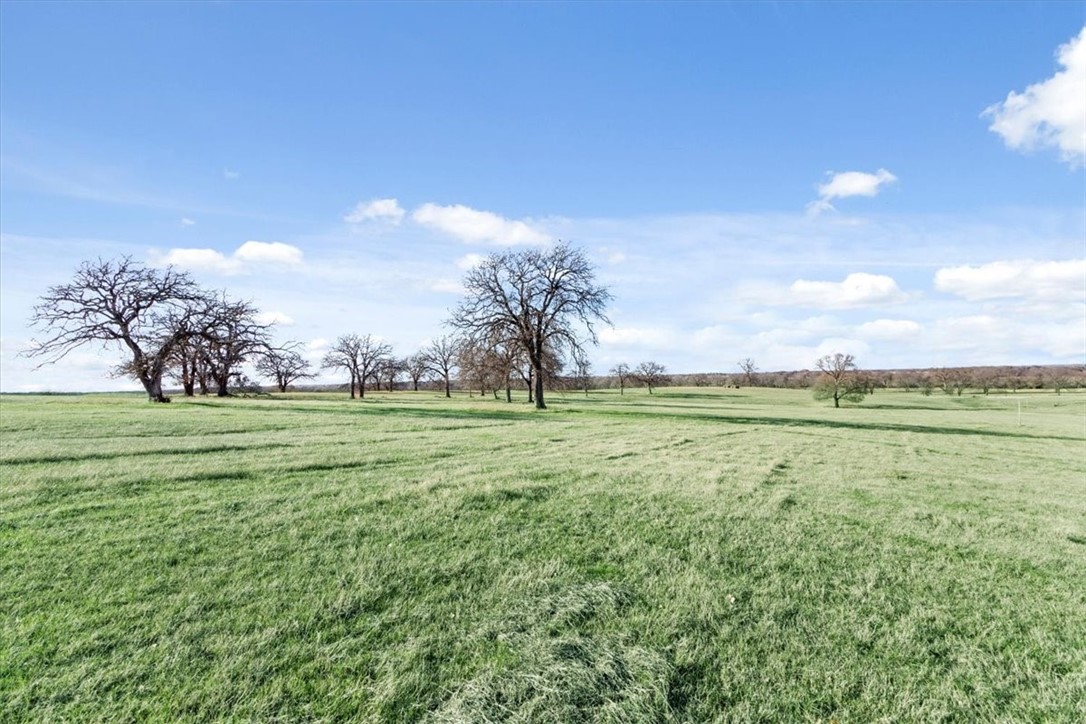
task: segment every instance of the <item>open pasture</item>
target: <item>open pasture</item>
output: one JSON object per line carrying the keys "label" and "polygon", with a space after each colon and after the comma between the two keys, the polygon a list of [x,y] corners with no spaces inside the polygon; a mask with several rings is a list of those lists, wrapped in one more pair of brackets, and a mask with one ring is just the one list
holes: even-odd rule
{"label": "open pasture", "polygon": [[548,411],[476,397],[397,392],[351,401],[344,395],[295,394],[258,399],[196,399],[155,406],[126,395],[3,397],[0,401],[0,720],[507,721],[1068,721],[1086,721],[1086,394],[1024,394],[1020,425],[1015,397],[956,397],[880,392],[858,406],[835,410],[798,391],[692,389],[554,394]]}

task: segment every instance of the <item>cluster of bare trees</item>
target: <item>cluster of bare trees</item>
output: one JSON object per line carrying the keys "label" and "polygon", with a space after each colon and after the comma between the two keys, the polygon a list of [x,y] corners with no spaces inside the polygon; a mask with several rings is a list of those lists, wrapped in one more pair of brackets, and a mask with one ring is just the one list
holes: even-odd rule
{"label": "cluster of bare trees", "polygon": [[645,361],[633,368],[625,363],[616,364],[609,372],[618,384],[620,394],[624,394],[625,388],[634,384],[647,387],[650,394],[653,394],[653,388],[670,384],[671,378],[668,374],[665,366],[654,361]]}
{"label": "cluster of bare trees", "polygon": [[254,362],[276,369],[281,387],[308,374],[305,361],[297,357],[291,346],[276,348],[271,342],[270,325],[261,323],[254,305],[200,287],[188,274],[169,268],[162,270],[147,267],[126,257],[116,261],[98,260],[82,264],[70,283],[51,287],[35,307],[32,322],[48,331],[48,336],[35,342],[27,355],[44,357],[43,364],[55,362],[82,345],[93,342],[119,346],[127,355],[114,372],[138,379],[153,402],[169,402],[163,391],[163,380],[173,374],[181,384],[186,395],[212,392],[225,397],[231,383],[241,377],[243,364]]}

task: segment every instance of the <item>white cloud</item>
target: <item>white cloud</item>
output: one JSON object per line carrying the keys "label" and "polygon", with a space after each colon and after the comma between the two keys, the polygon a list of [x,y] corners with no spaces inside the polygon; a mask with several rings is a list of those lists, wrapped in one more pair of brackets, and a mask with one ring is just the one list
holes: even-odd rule
{"label": "white cloud", "polygon": [[246,241],[234,253],[234,257],[239,261],[251,263],[262,263],[292,265],[301,264],[303,257],[302,251],[294,246],[279,242]]}
{"label": "white cloud", "polygon": [[295,324],[295,320],[282,312],[273,311],[271,312],[261,312],[254,317],[258,324],[268,325],[291,326]]}
{"label": "white cloud", "polygon": [[912,320],[879,319],[859,325],[856,331],[859,336],[867,339],[888,340],[900,340],[913,338],[923,331],[923,326]]}
{"label": "white cloud", "polygon": [[233,260],[228,258],[218,251],[211,249],[177,248],[171,250],[157,262],[162,266],[171,265],[182,269],[196,271],[209,271],[221,273],[234,273],[239,265]]}
{"label": "white cloud", "polygon": [[386,198],[360,202],[349,214],[344,217],[344,221],[354,224],[359,224],[371,221],[381,221],[397,225],[401,222],[406,213],[395,198]]}
{"label": "white cloud", "polygon": [[211,249],[173,248],[154,262],[161,266],[172,265],[185,270],[210,272],[222,274],[235,274],[244,272],[255,266],[294,266],[302,263],[303,257],[302,251],[296,247],[278,242],[246,241],[229,257],[218,251]]}
{"label": "white cloud", "polygon": [[484,255],[474,253],[470,253],[457,259],[455,263],[458,268],[466,271],[480,265],[486,258]]}
{"label": "white cloud", "polygon": [[222,172],[222,175],[225,180],[235,180],[241,177],[240,172],[224,168]]}
{"label": "white cloud", "polygon": [[465,242],[506,246],[547,244],[551,237],[531,225],[530,221],[511,220],[487,211],[479,211],[463,205],[442,206],[428,202],[416,209],[412,215],[413,220],[420,224],[454,236]]}
{"label": "white cloud", "polygon": [[195,225],[196,223],[195,221],[186,217],[180,219],[181,226],[188,227]]}
{"label": "white cloud", "polygon": [[1081,301],[1086,295],[1086,259],[1073,259],[1061,261],[1036,261],[1032,260],[998,261],[979,266],[962,266],[939,269],[935,275],[934,285],[937,290],[955,295],[973,301],[1012,297],[1026,297],[1044,300]]}
{"label": "white cloud", "polygon": [[981,115],[992,119],[989,130],[1001,136],[1008,147],[1015,150],[1026,151],[1049,147],[1059,149],[1062,158],[1074,166],[1086,163],[1086,26],[1076,36],[1057,50],[1057,61],[1064,68],[1047,79],[1029,86],[1021,94],[1011,91],[1003,102],[988,107]]}
{"label": "white cloud", "polygon": [[789,288],[789,297],[785,302],[824,308],[843,309],[902,302],[907,298],[892,277],[862,273],[851,273],[841,282],[797,280]]}
{"label": "white cloud", "polygon": [[828,181],[818,186],[819,198],[806,206],[809,214],[816,215],[825,211],[831,211],[835,209],[831,202],[835,199],[856,196],[872,197],[877,195],[884,186],[897,181],[897,177],[885,169],[880,169],[873,174],[856,171],[841,172],[833,174]]}

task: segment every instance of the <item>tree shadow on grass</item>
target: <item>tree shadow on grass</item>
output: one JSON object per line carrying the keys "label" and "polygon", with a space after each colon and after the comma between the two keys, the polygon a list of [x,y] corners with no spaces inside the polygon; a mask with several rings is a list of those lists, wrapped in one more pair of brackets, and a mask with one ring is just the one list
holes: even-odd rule
{"label": "tree shadow on grass", "polygon": [[[719,409],[726,414],[727,408],[711,408],[707,406],[682,406],[683,413],[654,409],[649,411],[622,409],[625,405],[617,405],[611,409],[586,409],[556,410],[540,415],[525,409],[504,411],[491,409],[470,410],[464,409],[372,406],[359,404],[353,408],[309,406],[291,408],[299,412],[329,414],[340,416],[347,414],[368,416],[475,421],[517,421],[535,424],[546,422],[565,422],[582,415],[592,415],[604,418],[621,418],[651,420],[667,419],[732,425],[835,429],[1005,438],[1057,440],[1083,442],[1081,437],[1053,435],[1042,435],[996,430],[988,430],[947,426],[883,422],[861,422],[831,419],[787,418],[764,416],[740,416],[684,411],[696,409]],[[894,407],[894,410],[915,409]]]}
{"label": "tree shadow on grass", "polygon": [[[576,417],[586,413],[604,417],[652,420],[667,419],[747,426],[771,426],[805,428],[841,429],[865,431],[902,432],[927,434],[1055,440],[1082,442],[1080,437],[1049,435],[1038,435],[1005,431],[976,429],[945,426],[882,422],[862,422],[828,419],[785,418],[764,416],[741,416],[655,411],[651,412],[608,410],[580,411],[570,411]],[[467,411],[440,409],[427,410],[416,408],[360,408],[355,412],[368,415],[473,420],[512,420],[535,423],[569,420],[564,411],[559,411],[555,414],[537,417],[530,413],[489,410]]]}

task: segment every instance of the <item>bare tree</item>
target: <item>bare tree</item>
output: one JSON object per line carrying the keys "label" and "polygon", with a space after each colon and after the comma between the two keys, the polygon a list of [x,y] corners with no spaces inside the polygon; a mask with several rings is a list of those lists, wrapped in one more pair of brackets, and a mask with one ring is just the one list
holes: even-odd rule
{"label": "bare tree", "polygon": [[170,268],[163,270],[148,268],[128,257],[115,261],[83,262],[70,283],[51,287],[35,307],[31,322],[49,334],[44,340],[36,340],[25,354],[46,358],[39,366],[57,362],[78,347],[88,344],[118,346],[127,351],[129,359],[118,367],[118,372],[138,378],[152,402],[169,402],[162,389],[162,379],[177,345],[192,335],[189,324],[193,306],[206,300],[206,293],[186,274]]}
{"label": "bare tree", "polygon": [[738,363],[739,366],[744,374],[745,381],[747,386],[755,386],[757,383],[757,368],[754,360],[748,357]]}
{"label": "bare tree", "polygon": [[592,368],[591,363],[583,353],[578,352],[573,354],[573,377],[577,388],[582,390],[587,398],[592,380]]}
{"label": "bare tree", "polygon": [[631,377],[632,373],[629,367],[626,363],[618,363],[610,370],[610,374],[615,377],[619,384],[620,388],[620,395],[624,395],[624,389],[628,381]]}
{"label": "bare tree", "polygon": [[194,396],[197,383],[201,384],[201,393],[206,394],[208,390],[208,377],[207,360],[203,340],[198,337],[187,337],[176,344],[170,354],[167,365],[168,370],[172,371],[177,382],[181,384],[184,395],[188,397]]}
{"label": "bare tree", "polygon": [[364,398],[366,381],[374,375],[381,361],[391,353],[391,347],[368,335],[349,334],[339,337],[322,360],[322,367],[330,369],[341,369],[349,372],[351,376],[350,398],[355,399],[355,390],[358,389],[358,397]]}
{"label": "bare tree", "polygon": [[612,297],[606,288],[596,285],[594,268],[582,252],[562,242],[550,249],[493,254],[468,272],[464,281],[466,297],[452,314],[451,325],[477,340],[499,337],[511,339],[526,353],[534,378],[534,402],[537,409],[545,409],[543,388],[547,349],[559,354],[583,349],[585,341],[579,333],[582,329],[591,343],[597,343],[594,324],[599,321],[610,323],[605,314],[606,306]]}
{"label": "bare tree", "polygon": [[402,360],[404,370],[411,380],[413,387],[413,391],[417,392],[419,388],[419,384],[422,378],[426,376],[430,369],[428,361],[423,352],[418,352]]}
{"label": "bare tree", "polygon": [[823,373],[815,386],[814,393],[815,399],[833,399],[835,408],[839,408],[841,400],[856,402],[862,401],[865,395],[864,384],[857,372],[857,366],[852,354],[835,353],[819,358],[816,362],[816,367]]}
{"label": "bare tree", "polygon": [[208,302],[201,314],[196,317],[198,327],[196,331],[204,342],[203,346],[211,379],[215,383],[217,397],[228,397],[231,378],[240,373],[241,365],[270,349],[270,325],[259,323],[256,318],[259,311],[249,302],[232,300],[222,294]]}
{"label": "bare tree", "polygon": [[665,366],[653,361],[649,361],[640,363],[632,373],[633,377],[648,388],[650,395],[654,393],[652,388],[666,384],[670,381]]}
{"label": "bare tree", "polygon": [[1048,371],[1046,375],[1048,386],[1052,388],[1057,395],[1061,395],[1062,390],[1068,387],[1069,383],[1069,376],[1065,370],[1061,368],[1055,368]]}
{"label": "bare tree", "polygon": [[289,342],[281,347],[266,349],[255,365],[259,373],[274,380],[277,387],[281,393],[285,393],[290,385],[297,380],[309,378],[315,376],[310,371],[311,365],[297,350],[301,343]]}
{"label": "bare tree", "polygon": [[389,348],[389,354],[382,358],[378,363],[374,373],[374,378],[377,383],[377,389],[379,390],[381,381],[387,381],[387,390],[390,392],[394,391],[397,378],[405,371],[406,365],[404,360],[391,354],[391,348]]}
{"label": "bare tree", "polygon": [[443,381],[445,394],[447,398],[451,397],[451,383],[453,372],[456,371],[460,342],[454,338],[447,335],[431,342],[421,353],[431,374],[438,376]]}

